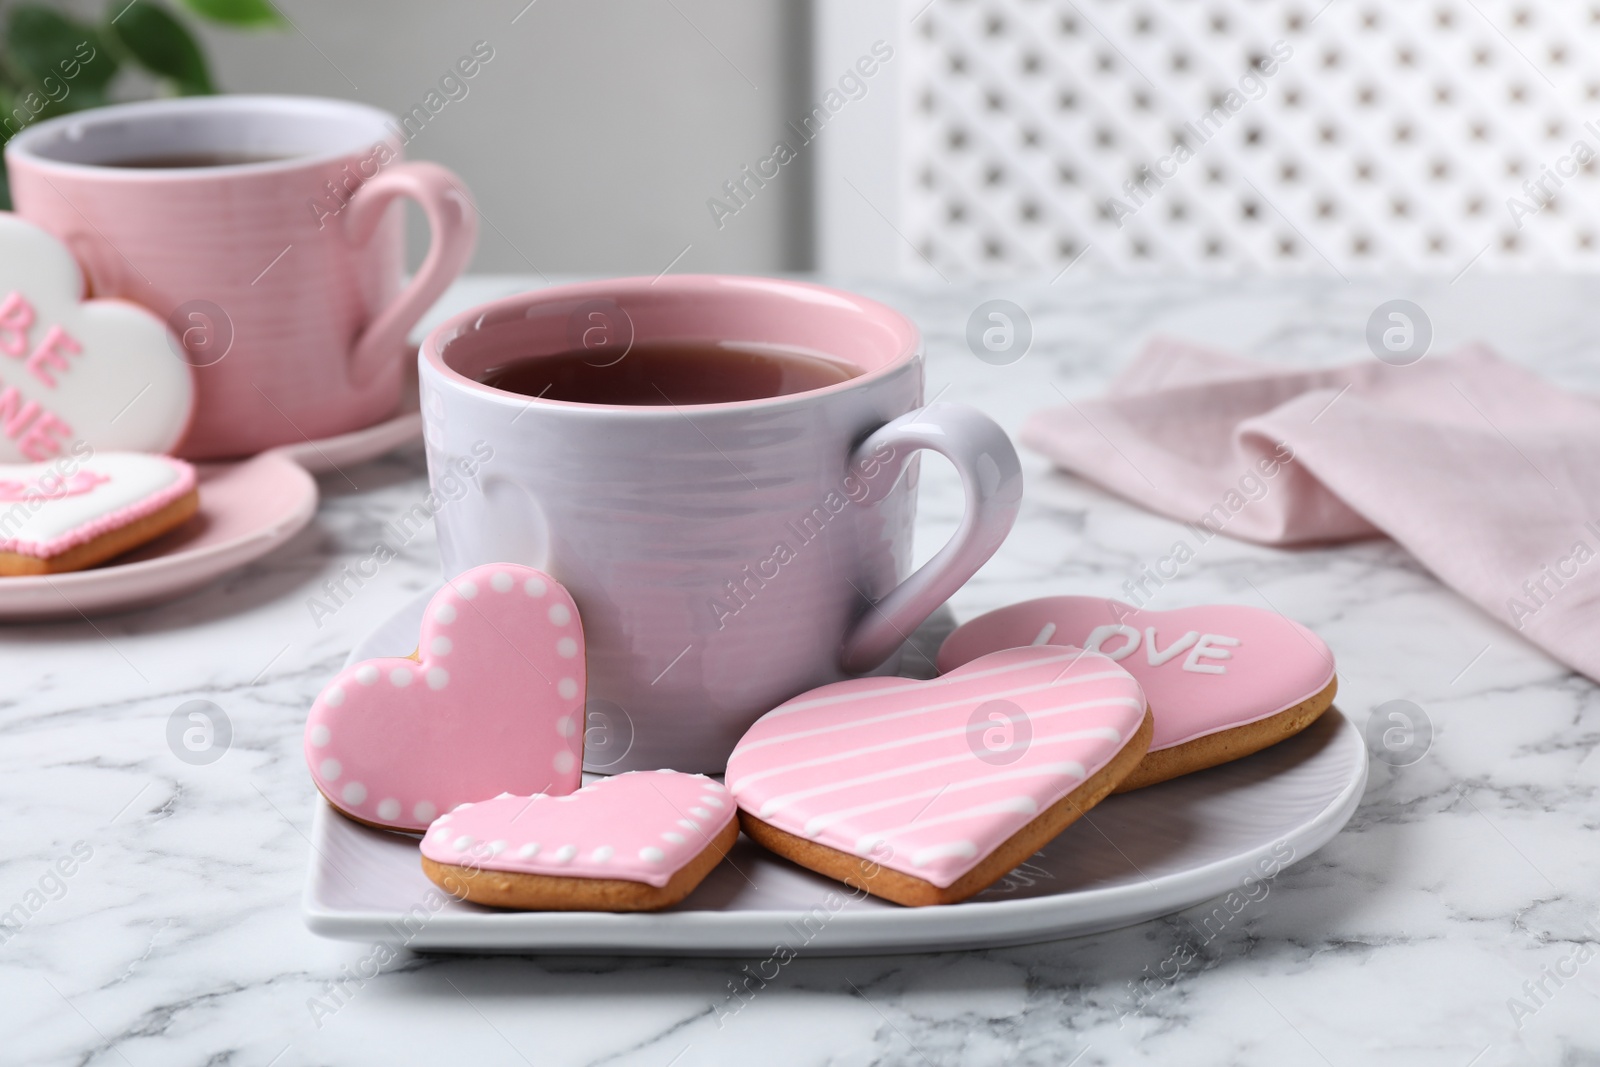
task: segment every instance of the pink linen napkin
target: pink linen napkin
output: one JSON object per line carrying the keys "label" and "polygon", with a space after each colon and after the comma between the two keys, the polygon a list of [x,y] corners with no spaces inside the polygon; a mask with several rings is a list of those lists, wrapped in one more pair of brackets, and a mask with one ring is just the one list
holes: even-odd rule
{"label": "pink linen napkin", "polygon": [[1119,377],[1106,397],[1036,412],[1024,428],[1022,441],[1068,470],[1173,519],[1260,544],[1291,546],[1387,535],[1405,547],[1444,582],[1575,670],[1600,681],[1600,403],[1557,389],[1479,345],[1398,368],[1372,360],[1309,372],[1262,365],[1178,342],[1158,339]]}

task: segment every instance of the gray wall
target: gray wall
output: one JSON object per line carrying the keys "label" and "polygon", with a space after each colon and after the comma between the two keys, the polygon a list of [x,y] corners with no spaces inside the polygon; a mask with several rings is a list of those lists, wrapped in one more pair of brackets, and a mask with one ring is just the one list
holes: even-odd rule
{"label": "gray wall", "polygon": [[[719,229],[705,203],[743,166],[765,158],[804,98],[809,42],[805,0],[537,0],[525,9],[523,0],[275,0],[298,29],[269,34],[203,30],[216,78],[226,91],[286,92],[354,98],[398,113],[420,103],[441,76],[480,39],[494,49],[493,58],[468,85],[468,96],[448,103],[406,149],[411,158],[436,160],[457,171],[475,195],[485,222],[473,270],[558,273],[658,273],[689,245],[674,271],[758,272],[805,268],[811,261],[808,160],[789,165]],[[413,217],[412,262],[422,249],[420,221]]]}

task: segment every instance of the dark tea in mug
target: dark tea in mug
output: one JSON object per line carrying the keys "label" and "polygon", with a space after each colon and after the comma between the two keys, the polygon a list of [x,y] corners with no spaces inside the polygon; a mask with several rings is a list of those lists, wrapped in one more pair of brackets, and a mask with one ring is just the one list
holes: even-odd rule
{"label": "dark tea in mug", "polygon": [[637,341],[620,358],[600,350],[582,350],[528,357],[489,368],[478,379],[485,385],[531,397],[580,403],[648,406],[729,403],[781,396],[833,386],[860,375],[860,369],[844,362],[793,349],[691,340],[687,341]]}

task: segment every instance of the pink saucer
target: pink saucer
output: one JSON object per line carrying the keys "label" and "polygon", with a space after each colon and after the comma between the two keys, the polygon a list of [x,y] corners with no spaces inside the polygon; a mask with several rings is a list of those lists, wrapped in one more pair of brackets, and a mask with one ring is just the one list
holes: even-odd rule
{"label": "pink saucer", "polygon": [[269,452],[239,463],[196,464],[200,496],[200,511],[182,526],[139,548],[99,567],[62,574],[0,578],[0,621],[23,621],[81,617],[142,607],[176,598],[274,550],[299,532],[314,516],[318,500],[317,483],[307,471],[282,452]]}

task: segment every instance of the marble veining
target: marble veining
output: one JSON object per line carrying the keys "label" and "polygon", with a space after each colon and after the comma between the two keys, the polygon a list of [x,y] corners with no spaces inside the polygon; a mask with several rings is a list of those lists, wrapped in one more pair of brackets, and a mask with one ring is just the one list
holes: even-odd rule
{"label": "marble veining", "polygon": [[[431,526],[401,538],[393,525],[427,494],[420,448],[322,477],[317,519],[285,548],[183,600],[142,612],[75,623],[0,627],[0,794],[7,814],[0,882],[0,1063],[270,1065],[427,1062],[574,1064],[1210,1064],[1278,1063],[1490,1065],[1600,1060],[1595,997],[1600,991],[1600,862],[1588,836],[1600,823],[1597,691],[1453,594],[1388,541],[1290,552],[1213,539],[1147,605],[1226,601],[1270,606],[1318,630],[1339,657],[1342,709],[1359,725],[1386,700],[1413,700],[1433,723],[1432,748],[1408,767],[1374,762],[1368,793],[1348,828],[1321,851],[1278,876],[1218,933],[1200,921],[1212,906],[1073,942],[925,956],[764,960],[428,957],[314,938],[298,917],[313,793],[300,754],[301,725],[312,698],[358,637],[438,577]],[[1368,358],[1361,336],[1370,310],[1393,296],[1416,300],[1433,319],[1436,352],[1477,337],[1566,387],[1600,392],[1592,281],[1578,278],[1496,279],[1469,274],[1458,282],[1171,282],[1061,279],[1055,286],[858,285],[908,312],[928,333],[929,389],[981,406],[1014,432],[1034,407],[1094,395],[1152,332],[1172,334],[1299,366]],[[950,604],[954,619],[1047,592],[1116,596],[1179,537],[1182,528],[1057,473],[1026,453],[1027,497],[1010,542]],[[967,314],[991,296],[1017,301],[1033,318],[1034,350],[1010,367],[981,363],[964,346]],[[212,701],[232,723],[231,747],[212,764],[184,763],[168,746],[169,716],[191,700]],[[949,467],[933,456],[923,462],[917,557],[925,560],[957,524],[962,499]],[[434,316],[523,287],[522,278],[473,278],[458,284]]]}

